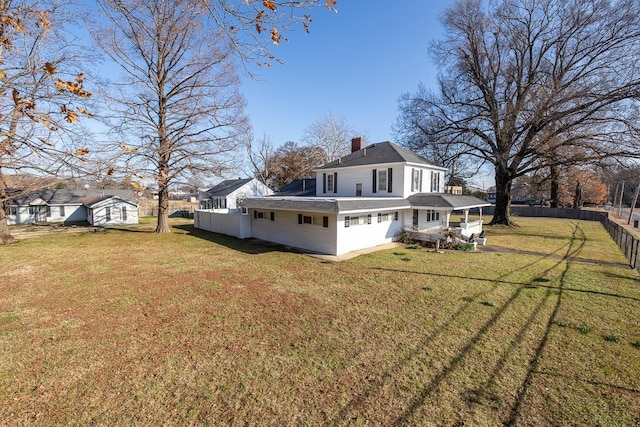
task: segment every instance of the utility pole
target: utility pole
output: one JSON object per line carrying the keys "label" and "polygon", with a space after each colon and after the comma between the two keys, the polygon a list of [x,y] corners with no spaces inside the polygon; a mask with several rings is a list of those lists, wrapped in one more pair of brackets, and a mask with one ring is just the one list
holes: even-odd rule
{"label": "utility pole", "polygon": [[630,212],[627,225],[628,224],[630,224],[633,216],[634,209],[638,199],[640,187],[640,183],[639,181],[636,187],[634,195],[633,201],[630,208]]}

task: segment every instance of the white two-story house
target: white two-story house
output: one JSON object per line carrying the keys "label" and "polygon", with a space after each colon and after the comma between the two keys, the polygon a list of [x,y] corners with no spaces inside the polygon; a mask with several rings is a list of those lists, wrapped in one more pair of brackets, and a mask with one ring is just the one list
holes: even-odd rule
{"label": "white two-story house", "polygon": [[[269,197],[248,197],[240,203],[246,210],[244,234],[237,237],[252,237],[275,242],[319,253],[338,255],[391,242],[405,229],[428,235],[436,235],[452,228],[465,237],[482,232],[482,220],[468,221],[469,209],[482,207],[490,204],[474,197],[444,193],[444,174],[446,170],[411,152],[390,142],[381,142],[364,147],[362,138],[355,138],[352,142],[352,153],[323,166],[316,170],[315,196],[286,196],[275,194]],[[453,211],[460,211],[460,216],[452,217]]]}

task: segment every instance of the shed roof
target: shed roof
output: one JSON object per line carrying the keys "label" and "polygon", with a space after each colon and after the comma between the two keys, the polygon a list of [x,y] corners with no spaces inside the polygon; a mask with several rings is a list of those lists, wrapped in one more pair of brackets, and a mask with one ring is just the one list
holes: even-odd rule
{"label": "shed roof", "polygon": [[136,206],[137,206],[134,202],[123,199],[121,197],[115,196],[105,196],[90,200],[86,200],[84,204],[89,208],[92,208],[108,200],[116,199],[122,202]]}

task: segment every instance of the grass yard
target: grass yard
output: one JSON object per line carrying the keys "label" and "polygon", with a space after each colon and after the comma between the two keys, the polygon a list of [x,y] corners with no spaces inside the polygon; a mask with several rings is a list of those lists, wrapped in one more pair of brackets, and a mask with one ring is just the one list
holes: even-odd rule
{"label": "grass yard", "polygon": [[173,234],[155,235],[149,223],[131,229],[30,239],[0,249],[0,425],[167,425],[577,425],[632,426],[640,424],[640,275],[630,267],[598,222],[518,218],[519,228],[487,228],[488,246],[477,252],[437,252],[399,248],[373,253],[337,264],[196,230],[184,220],[175,220]]}

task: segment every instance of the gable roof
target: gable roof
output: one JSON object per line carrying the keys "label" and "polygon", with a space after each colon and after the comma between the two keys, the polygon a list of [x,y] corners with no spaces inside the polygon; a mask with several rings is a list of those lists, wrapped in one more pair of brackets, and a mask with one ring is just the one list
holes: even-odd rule
{"label": "gable roof", "polygon": [[203,193],[210,197],[223,197],[227,196],[243,186],[253,180],[253,178],[239,178],[237,179],[231,179],[225,180],[216,185],[208,190]]}
{"label": "gable roof", "polygon": [[300,197],[311,196],[315,196],[316,192],[316,178],[304,178],[302,179],[297,179],[281,188],[279,191],[274,194],[274,196],[296,196]]}
{"label": "gable roof", "polygon": [[45,189],[32,192],[13,200],[11,204],[20,205],[40,204],[57,205],[81,205],[89,200],[93,200],[97,198],[116,196],[126,201],[135,201],[133,191],[129,190],[115,190],[111,189],[97,190],[78,190],[56,189]]}
{"label": "gable roof", "polygon": [[131,201],[123,199],[123,198],[116,196],[103,196],[105,197],[101,197],[88,201],[86,200],[84,204],[85,204],[86,207],[91,208],[95,207],[103,202],[108,200],[115,199],[125,203],[137,206],[137,204]]}
{"label": "gable roof", "polygon": [[318,168],[318,170],[339,168],[387,163],[415,163],[445,169],[414,153],[389,141],[372,144]]}

